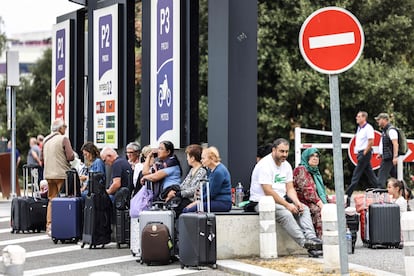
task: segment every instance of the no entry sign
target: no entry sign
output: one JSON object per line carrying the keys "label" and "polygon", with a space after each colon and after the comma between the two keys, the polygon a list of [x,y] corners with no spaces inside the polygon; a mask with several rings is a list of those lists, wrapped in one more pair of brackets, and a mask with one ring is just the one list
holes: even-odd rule
{"label": "no entry sign", "polygon": [[364,36],[362,28],[357,18],[348,11],[342,8],[334,7],[328,7],[317,10],[306,19],[301,28],[299,36],[299,45],[301,53],[305,60],[311,67],[319,72],[327,74],[339,74],[351,68],[358,60],[362,52],[364,44]]}

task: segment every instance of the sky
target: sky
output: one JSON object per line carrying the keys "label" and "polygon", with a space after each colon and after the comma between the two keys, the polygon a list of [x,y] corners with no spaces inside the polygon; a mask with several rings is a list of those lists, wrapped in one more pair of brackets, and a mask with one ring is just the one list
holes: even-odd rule
{"label": "sky", "polygon": [[21,33],[39,31],[51,31],[54,24],[56,24],[56,17],[72,12],[83,7],[68,0],[0,0],[0,16],[4,23],[0,26],[0,30],[8,36]]}

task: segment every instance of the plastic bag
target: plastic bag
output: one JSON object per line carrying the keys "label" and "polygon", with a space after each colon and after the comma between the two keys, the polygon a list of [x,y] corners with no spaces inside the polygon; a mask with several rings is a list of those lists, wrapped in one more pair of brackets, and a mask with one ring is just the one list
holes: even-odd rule
{"label": "plastic bag", "polygon": [[138,218],[141,212],[150,208],[152,204],[153,195],[152,191],[147,189],[146,185],[144,185],[135,196],[131,199],[130,204],[130,217],[133,218]]}

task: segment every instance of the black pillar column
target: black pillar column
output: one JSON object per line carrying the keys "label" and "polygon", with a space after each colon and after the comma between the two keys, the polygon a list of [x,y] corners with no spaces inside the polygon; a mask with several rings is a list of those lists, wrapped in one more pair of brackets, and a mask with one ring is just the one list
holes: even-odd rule
{"label": "black pillar column", "polygon": [[209,12],[208,47],[209,58],[208,67],[208,144],[219,149],[223,162],[228,168],[231,174],[232,183],[234,187],[240,180],[247,189],[250,185],[250,176],[256,159],[257,137],[257,0],[209,0]]}

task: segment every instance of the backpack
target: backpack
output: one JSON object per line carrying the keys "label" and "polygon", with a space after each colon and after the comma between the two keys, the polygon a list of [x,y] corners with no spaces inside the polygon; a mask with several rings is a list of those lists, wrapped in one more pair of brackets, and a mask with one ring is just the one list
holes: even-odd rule
{"label": "backpack", "polygon": [[408,149],[408,145],[405,133],[400,129],[396,127],[392,126],[387,129],[387,135],[389,138],[389,131],[390,129],[394,129],[397,131],[398,135],[398,155],[404,155],[407,153]]}

